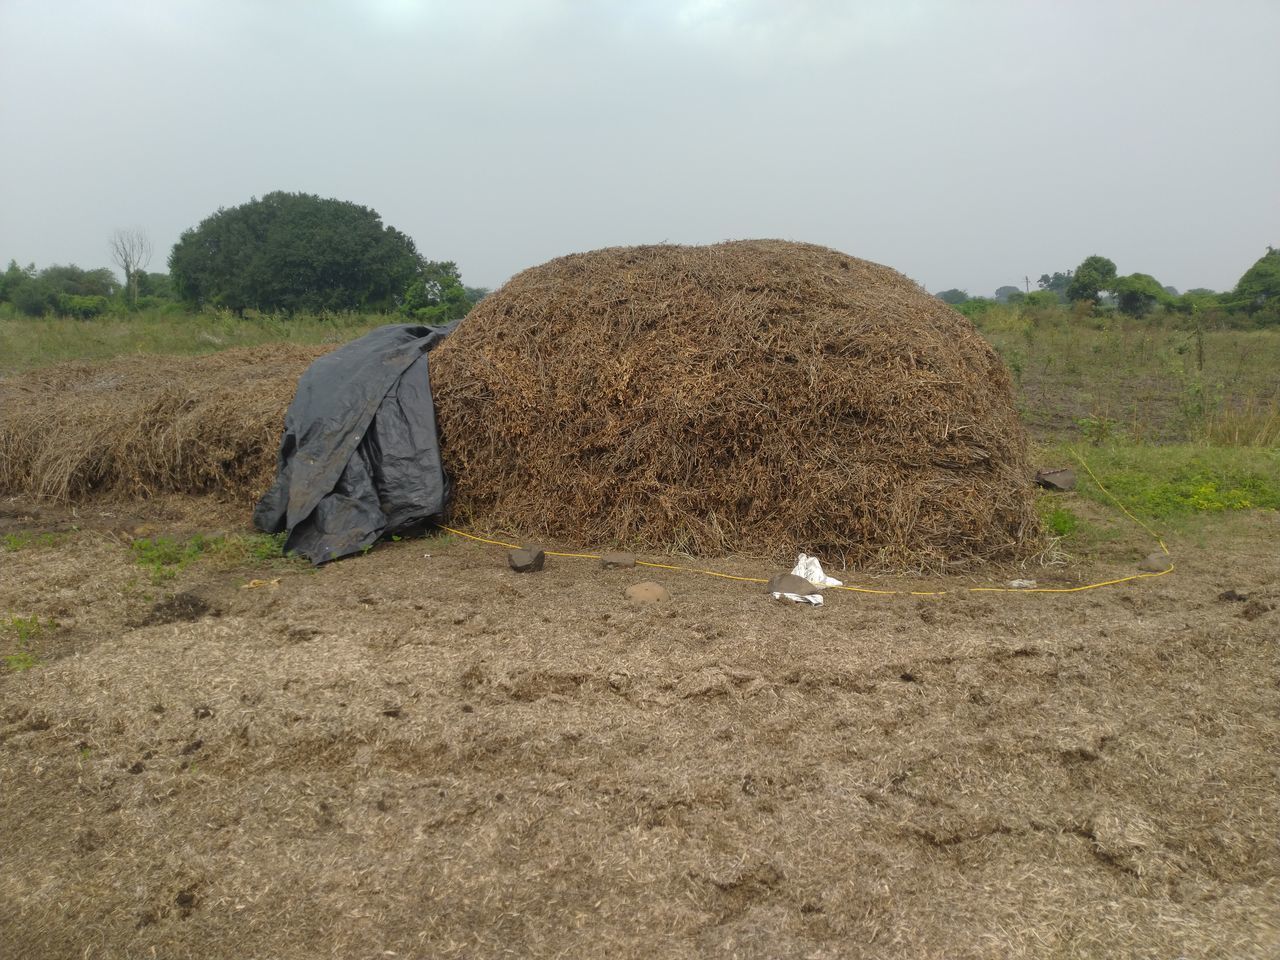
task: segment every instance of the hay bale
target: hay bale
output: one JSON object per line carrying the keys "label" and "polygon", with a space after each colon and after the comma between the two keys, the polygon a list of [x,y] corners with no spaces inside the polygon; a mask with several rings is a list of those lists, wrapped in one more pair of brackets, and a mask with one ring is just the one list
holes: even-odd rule
{"label": "hay bale", "polygon": [[1015,413],[1010,379],[999,358],[965,318],[891,269],[814,245],[753,240],[700,247],[667,245],[609,249],[559,258],[521,273],[481,303],[431,358],[445,460],[456,480],[456,514],[478,526],[576,543],[616,543],[701,554],[740,552],[785,555],[800,549],[863,566],[933,568],[1025,554],[1037,530],[1024,432]]}
{"label": "hay bale", "polygon": [[0,382],[0,493],[66,500],[102,493],[143,498],[161,492],[218,493],[248,500],[260,495],[272,481],[284,413],[303,370],[318,356],[332,348],[273,345],[197,357],[135,356],[99,363],[72,362],[9,377]]}

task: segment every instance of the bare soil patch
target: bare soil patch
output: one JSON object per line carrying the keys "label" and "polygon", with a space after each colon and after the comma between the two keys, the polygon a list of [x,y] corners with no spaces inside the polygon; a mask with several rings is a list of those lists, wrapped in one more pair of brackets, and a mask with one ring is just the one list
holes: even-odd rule
{"label": "bare soil patch", "polygon": [[[273,575],[195,564],[158,586],[132,562],[126,539],[83,509],[57,545],[0,554],[0,613],[55,618],[59,627],[35,642],[41,666],[0,675],[0,934],[6,957],[866,957],[1272,957],[1280,950],[1280,811],[1275,778],[1280,715],[1278,519],[1262,512],[1215,520],[1169,543],[1180,564],[1173,576],[1075,595],[830,596],[820,609],[772,603],[758,586],[549,557],[542,573],[513,573],[502,550],[461,541],[406,540],[328,567]],[[1114,543],[1103,567],[1060,570],[1061,583],[1131,568],[1147,543]],[[625,603],[622,590],[641,578],[661,581],[673,599],[650,607]],[[65,520],[48,511],[34,524],[11,503],[5,529],[49,529]],[[716,568],[746,575],[778,573],[730,558]],[[170,504],[166,532],[182,528],[182,510]],[[146,620],[166,602],[183,616]]]}

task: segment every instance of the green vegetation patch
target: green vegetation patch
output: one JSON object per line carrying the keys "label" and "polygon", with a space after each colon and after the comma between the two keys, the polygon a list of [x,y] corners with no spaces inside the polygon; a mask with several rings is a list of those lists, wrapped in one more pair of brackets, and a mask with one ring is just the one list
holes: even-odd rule
{"label": "green vegetation patch", "polygon": [[1053,535],[1064,539],[1069,538],[1076,533],[1080,526],[1081,520],[1074,512],[1067,508],[1056,505],[1047,500],[1041,500],[1039,505],[1042,518],[1046,529]]}
{"label": "green vegetation patch", "polygon": [[5,665],[7,669],[13,672],[19,672],[33,668],[41,664],[37,656],[29,651],[24,650],[13,654],[5,654],[4,659]]}
{"label": "green vegetation patch", "polygon": [[15,652],[4,654],[2,659],[6,669],[12,672],[19,672],[34,668],[40,664],[40,660],[30,648],[31,643],[48,629],[56,629],[57,623],[51,618],[42,621],[39,616],[21,616],[12,614],[0,620],[0,635],[15,640],[18,648]]}
{"label": "green vegetation patch", "polygon": [[[1252,509],[1280,509],[1280,450],[1260,448],[1125,445],[1094,448],[1083,452],[1088,464],[1109,491],[1129,510],[1143,519],[1168,520],[1197,514]],[[1079,493],[1106,506],[1112,503],[1085,472],[1081,472]]]}
{"label": "green vegetation patch", "polygon": [[171,579],[192,562],[207,548],[209,541],[202,536],[198,535],[189,540],[183,541],[163,536],[134,540],[131,545],[135,560],[141,566],[149,571],[155,581]]}
{"label": "green vegetation patch", "polygon": [[33,547],[50,547],[57,544],[59,537],[56,533],[39,533],[28,531],[5,533],[0,539],[0,551],[14,552]]}
{"label": "green vegetation patch", "polygon": [[198,534],[186,540],[163,536],[135,540],[130,544],[135,561],[142,567],[150,572],[153,582],[158,583],[172,579],[188,566],[202,557],[208,557],[225,566],[255,566],[279,562],[296,564],[302,561],[283,555],[284,534],[269,535],[261,534],[205,536]]}

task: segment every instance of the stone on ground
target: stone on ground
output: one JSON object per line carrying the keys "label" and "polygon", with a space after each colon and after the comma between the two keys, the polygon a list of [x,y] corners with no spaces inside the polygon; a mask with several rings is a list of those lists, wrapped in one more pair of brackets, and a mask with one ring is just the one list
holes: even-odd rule
{"label": "stone on ground", "polygon": [[1161,553],[1151,553],[1139,563],[1139,570],[1146,572],[1161,573],[1169,571],[1173,568],[1173,563],[1171,558],[1167,554]]}
{"label": "stone on ground", "polygon": [[624,592],[627,601],[638,604],[647,604],[671,600],[669,592],[660,584],[650,581],[645,581],[628,586]]}
{"label": "stone on ground", "polygon": [[1073,469],[1067,468],[1060,468],[1056,469],[1041,470],[1036,473],[1035,480],[1040,487],[1054,491],[1063,492],[1075,489],[1076,483],[1076,475]]}
{"label": "stone on ground", "polygon": [[545,560],[545,552],[539,547],[526,547],[510,551],[508,555],[508,561],[511,568],[518,573],[535,572],[540,571],[544,568]]}

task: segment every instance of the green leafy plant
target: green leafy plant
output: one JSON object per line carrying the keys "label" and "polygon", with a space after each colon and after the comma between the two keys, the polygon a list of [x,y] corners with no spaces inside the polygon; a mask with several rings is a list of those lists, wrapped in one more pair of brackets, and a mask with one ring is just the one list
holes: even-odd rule
{"label": "green leafy plant", "polygon": [[163,536],[132,541],[131,547],[136,562],[151,573],[153,582],[158,583],[171,579],[193,562],[205,555],[226,566],[269,564],[282,561],[293,562],[293,558],[284,556],[283,550],[286,534],[223,535],[210,537],[198,534],[186,541]]}
{"label": "green leafy plant", "polygon": [[56,534],[50,533],[42,533],[38,534],[26,531],[5,534],[0,540],[0,549],[10,552],[16,552],[23,549],[34,546],[48,547],[56,544],[58,538]]}
{"label": "green leafy plant", "polygon": [[264,561],[278,559],[284,556],[284,547],[287,535],[284,531],[277,534],[262,534],[254,535],[249,538],[250,552],[254,559]]}
{"label": "green leafy plant", "polygon": [[6,620],[0,621],[0,626],[4,627],[5,631],[15,636],[20,646],[26,647],[31,640],[37,637],[46,629],[56,628],[56,621],[51,618],[46,622],[42,622],[39,616],[22,617],[17,615],[11,615]]}

